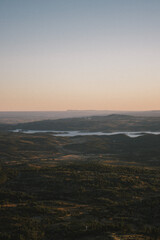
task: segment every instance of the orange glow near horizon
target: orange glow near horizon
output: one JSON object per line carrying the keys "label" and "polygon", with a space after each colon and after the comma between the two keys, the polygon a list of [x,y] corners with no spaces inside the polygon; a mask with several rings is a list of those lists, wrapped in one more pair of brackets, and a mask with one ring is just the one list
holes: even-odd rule
{"label": "orange glow near horizon", "polygon": [[121,1],[117,0],[113,1],[83,1],[70,1],[63,1],[63,7],[61,1],[49,1],[47,5],[42,2],[37,5],[35,1],[22,1],[0,3],[0,15],[2,19],[0,45],[0,111],[48,111],[73,109],[74,110],[127,110],[131,111],[160,110],[160,73],[159,69],[160,51],[160,33],[159,29],[160,15],[160,3],[156,2],[136,1]]}

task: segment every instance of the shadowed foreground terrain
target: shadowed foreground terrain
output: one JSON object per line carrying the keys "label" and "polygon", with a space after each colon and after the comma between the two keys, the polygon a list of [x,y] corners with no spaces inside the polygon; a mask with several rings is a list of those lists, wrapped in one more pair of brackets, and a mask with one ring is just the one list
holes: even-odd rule
{"label": "shadowed foreground terrain", "polygon": [[120,240],[160,239],[160,147],[160,135],[152,135],[150,134],[135,138],[130,138],[124,135],[104,136],[58,137],[48,133],[42,134],[26,134],[22,133],[0,132],[0,139],[0,240],[83,240],[105,239]]}

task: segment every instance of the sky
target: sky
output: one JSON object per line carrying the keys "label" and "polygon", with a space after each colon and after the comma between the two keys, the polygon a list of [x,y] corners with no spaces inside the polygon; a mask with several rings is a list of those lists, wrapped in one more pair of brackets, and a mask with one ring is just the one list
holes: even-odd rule
{"label": "sky", "polygon": [[160,6],[160,0],[26,0],[0,0],[0,111],[34,111],[75,110],[160,110]]}

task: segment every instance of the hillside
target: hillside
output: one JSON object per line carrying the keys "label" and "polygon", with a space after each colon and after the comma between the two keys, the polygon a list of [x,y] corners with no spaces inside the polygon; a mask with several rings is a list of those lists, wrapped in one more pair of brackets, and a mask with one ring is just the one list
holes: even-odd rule
{"label": "hillside", "polygon": [[56,137],[51,134],[31,134],[3,132],[0,136],[0,205],[1,212],[0,217],[0,239],[7,240],[72,240],[76,239],[83,240],[140,240],[158,240],[160,235],[160,192],[159,188],[160,160],[160,135],[147,135],[135,138],[130,138],[124,135],[104,136],[87,136],[70,138]]}
{"label": "hillside", "polygon": [[160,129],[160,117],[137,117],[125,115],[118,115],[112,114],[114,115],[104,116],[99,116],[80,118],[73,118],[54,120],[49,120],[41,121],[26,123],[18,124],[10,126],[10,125],[7,127],[14,129],[36,130],[50,130],[67,131],[71,130],[90,131],[105,131],[103,132],[112,131],[159,131]]}
{"label": "hillside", "polygon": [[49,119],[53,120],[55,119],[74,118],[86,117],[95,116],[106,116],[112,114],[119,114],[143,117],[160,117],[160,112],[159,110],[151,111],[122,111],[104,110],[69,110],[65,111],[17,111],[19,112],[14,111],[8,112],[10,111],[0,111],[0,124],[6,124],[4,123],[10,124],[14,124],[28,122],[40,121]]}

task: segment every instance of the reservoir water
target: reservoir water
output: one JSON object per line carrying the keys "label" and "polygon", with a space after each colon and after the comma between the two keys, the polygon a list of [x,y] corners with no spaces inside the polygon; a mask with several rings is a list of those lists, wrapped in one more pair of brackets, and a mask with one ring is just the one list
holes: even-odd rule
{"label": "reservoir water", "polygon": [[13,132],[20,132],[29,134],[40,133],[54,133],[52,134],[56,136],[67,137],[84,136],[91,136],[95,135],[100,136],[104,135],[108,136],[122,134],[132,138],[141,136],[146,134],[150,134],[159,135],[160,133],[160,132],[146,131],[130,132],[124,131],[106,132],[93,132],[75,131],[62,131],[44,130],[26,130],[17,129],[12,131]]}

